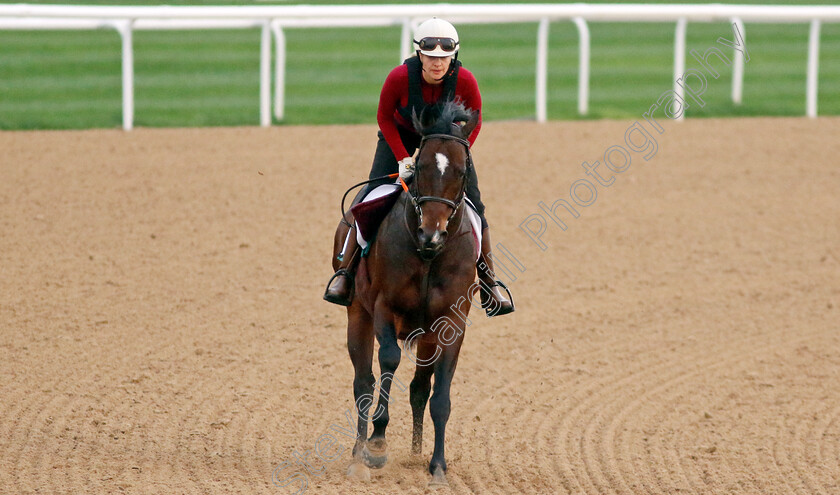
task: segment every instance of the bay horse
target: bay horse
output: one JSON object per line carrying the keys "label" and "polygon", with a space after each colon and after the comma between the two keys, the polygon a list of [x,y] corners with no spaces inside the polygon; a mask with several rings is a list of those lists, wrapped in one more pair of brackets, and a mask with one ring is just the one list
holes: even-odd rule
{"label": "bay horse", "polygon": [[[472,166],[468,137],[478,123],[478,115],[451,101],[443,106],[434,120],[414,117],[414,126],[422,136],[413,179],[404,189],[383,221],[356,273],[356,293],[348,312],[347,345],[355,373],[353,389],[358,420],[356,440],[348,475],[369,479],[369,467],[382,468],[387,460],[386,430],[389,420],[388,408],[392,381],[403,351],[418,365],[409,387],[413,421],[412,454],[421,455],[424,412],[428,402],[435,432],[434,449],[428,468],[431,475],[430,487],[446,486],[445,429],[450,413],[450,388],[464,336],[464,328],[470,304],[453,316],[451,306],[460,304],[459,299],[470,300],[475,289],[477,245],[466,212],[465,193],[468,167]],[[376,411],[369,416],[375,384],[372,368],[374,337],[379,344],[380,392]],[[343,221],[337,230],[334,245],[334,269],[348,228]],[[373,433],[367,438],[369,419],[373,424]],[[404,351],[397,344],[404,339]]]}

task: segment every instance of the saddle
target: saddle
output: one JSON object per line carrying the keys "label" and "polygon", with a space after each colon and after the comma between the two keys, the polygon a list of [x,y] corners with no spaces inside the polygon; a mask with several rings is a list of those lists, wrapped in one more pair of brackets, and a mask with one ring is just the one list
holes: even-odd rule
{"label": "saddle", "polygon": [[[398,184],[384,184],[373,189],[358,203],[351,207],[350,211],[354,218],[356,226],[356,236],[358,244],[361,248],[363,257],[367,256],[370,246],[374,241],[379,226],[393,207],[402,192],[402,187]],[[479,257],[482,237],[481,221],[470,199],[465,199],[468,206],[465,212],[472,225],[472,231],[476,247],[476,261]]]}
{"label": "saddle", "polygon": [[367,256],[370,245],[374,240],[379,226],[398,199],[402,188],[397,184],[384,184],[373,189],[358,203],[351,207],[350,211],[355,220],[357,241],[362,250],[362,256]]}

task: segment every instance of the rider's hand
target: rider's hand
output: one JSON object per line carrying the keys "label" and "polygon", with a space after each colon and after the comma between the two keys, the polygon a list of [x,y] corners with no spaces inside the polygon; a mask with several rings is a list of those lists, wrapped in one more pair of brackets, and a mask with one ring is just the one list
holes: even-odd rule
{"label": "rider's hand", "polygon": [[410,156],[403,159],[398,162],[399,168],[399,177],[405,180],[412,176],[414,172],[414,158]]}

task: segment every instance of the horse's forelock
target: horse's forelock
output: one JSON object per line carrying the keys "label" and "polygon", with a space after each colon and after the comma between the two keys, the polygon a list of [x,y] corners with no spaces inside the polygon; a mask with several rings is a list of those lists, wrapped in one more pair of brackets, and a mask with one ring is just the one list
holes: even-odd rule
{"label": "horse's forelock", "polygon": [[414,127],[420,134],[424,136],[432,134],[442,134],[451,135],[463,138],[461,122],[467,122],[472,118],[473,112],[465,107],[460,101],[451,101],[446,103],[442,106],[428,107],[418,116],[412,111],[412,118]]}

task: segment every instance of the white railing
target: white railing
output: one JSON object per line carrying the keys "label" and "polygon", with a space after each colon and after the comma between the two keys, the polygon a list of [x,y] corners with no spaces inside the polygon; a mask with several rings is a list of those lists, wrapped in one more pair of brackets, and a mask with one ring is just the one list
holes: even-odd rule
{"label": "white railing", "polygon": [[[359,27],[401,25],[400,61],[411,53],[411,32],[418,22],[432,16],[443,17],[455,23],[492,23],[537,22],[536,119],[540,122],[547,120],[547,63],[549,24],[554,21],[573,21],[579,36],[578,112],[583,116],[588,113],[590,44],[588,22],[675,22],[674,91],[682,97],[684,89],[675,82],[685,71],[685,39],[688,22],[733,22],[744,37],[744,23],[810,23],[806,91],[806,116],[817,117],[817,104],[819,36],[821,22],[840,22],[840,6],[779,6],[701,4],[666,5],[656,4],[460,4],[329,6],[97,6],[10,4],[0,5],[0,29],[42,30],[49,29],[117,29],[122,39],[123,127],[128,130],[133,128],[134,108],[133,30],[225,29],[258,27],[262,30],[260,65],[260,125],[271,125],[271,35],[275,40],[276,61],[274,116],[280,121],[284,117],[286,50],[283,29],[289,27]],[[732,102],[741,104],[743,83],[743,55],[735,49],[732,89]]]}

